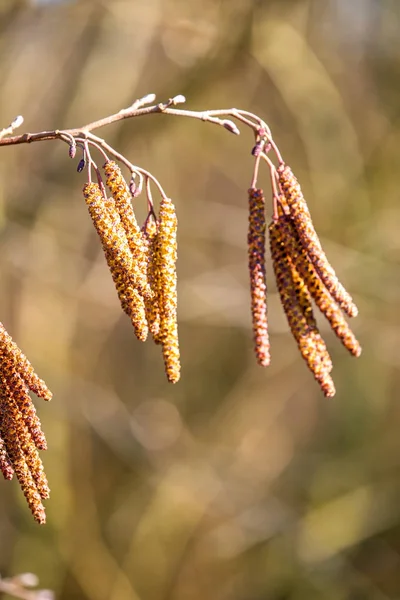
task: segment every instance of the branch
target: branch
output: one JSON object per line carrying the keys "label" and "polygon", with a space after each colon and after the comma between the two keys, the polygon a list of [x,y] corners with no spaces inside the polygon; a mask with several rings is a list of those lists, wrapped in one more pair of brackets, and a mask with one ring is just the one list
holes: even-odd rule
{"label": "branch", "polygon": [[[154,102],[155,94],[151,94],[134,102],[131,106],[104,118],[74,129],[46,131],[35,133],[27,133],[17,136],[8,137],[15,129],[11,126],[0,133],[0,146],[5,146],[57,139],[73,138],[78,137],[90,138],[90,132],[94,130],[117,122],[124,119],[153,114],[160,114],[191,118],[221,126],[236,135],[240,134],[238,127],[231,119],[239,121],[252,129],[257,137],[261,133],[271,142],[271,132],[265,122],[256,115],[236,108],[201,111],[195,111],[173,108],[178,104],[185,102],[185,97],[181,95],[176,96],[166,102],[145,106],[149,102]],[[95,140],[102,145],[99,138]]]}

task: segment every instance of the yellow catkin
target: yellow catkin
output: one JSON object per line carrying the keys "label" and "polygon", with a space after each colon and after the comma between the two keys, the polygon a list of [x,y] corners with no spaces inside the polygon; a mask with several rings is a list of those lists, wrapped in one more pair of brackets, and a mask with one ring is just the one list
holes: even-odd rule
{"label": "yellow catkin", "polygon": [[146,269],[147,279],[153,293],[151,298],[145,299],[145,304],[146,314],[149,330],[155,342],[161,343],[160,324],[160,313],[158,295],[157,296],[158,282],[157,255],[158,241],[158,224],[154,218],[148,218],[142,228],[142,232],[146,245]]}
{"label": "yellow catkin", "polygon": [[309,368],[313,373],[325,396],[332,397],[335,393],[334,383],[329,374],[330,364],[326,362],[326,356],[321,351],[321,338],[315,328],[311,327],[304,314],[303,309],[299,302],[292,276],[292,270],[277,223],[273,221],[269,227],[271,254],[280,298],[291,330],[301,353]]}
{"label": "yellow catkin", "polygon": [[341,342],[352,355],[356,357],[360,356],[362,350],[360,345],[353,332],[352,332],[341,311],[328,292],[316,271],[301,243],[297,233],[290,220],[284,218],[279,220],[279,225],[282,235],[285,239],[285,245],[293,263],[306,284],[309,291],[317,306],[327,319],[332,329]]}
{"label": "yellow catkin", "polygon": [[0,350],[1,360],[3,364],[8,363],[10,368],[14,368],[18,372],[29,388],[32,391],[38,396],[48,401],[52,398],[52,394],[46,385],[44,381],[37,376],[30,362],[15,343],[7,332],[2,324],[0,322]]}
{"label": "yellow catkin", "polygon": [[358,314],[358,310],[351,297],[339,281],[323,250],[319,239],[313,225],[310,213],[299,184],[296,178],[288,165],[282,164],[277,169],[281,189],[284,195],[290,210],[290,216],[295,226],[302,244],[306,251],[312,264],[332,297],[349,317],[353,317]]}
{"label": "yellow catkin", "polygon": [[177,249],[177,220],[174,205],[170,199],[163,197],[160,204],[158,240],[157,259],[158,280],[159,284],[158,295],[160,310],[160,333],[166,374],[169,381],[174,383],[180,379],[180,359],[177,322],[177,276],[176,271]]}
{"label": "yellow catkin", "polygon": [[[126,314],[130,317],[136,336],[141,342],[147,340],[148,330],[144,300],[140,293],[134,286],[134,279],[131,272],[125,272],[115,260],[113,253],[103,246],[107,263],[109,267],[117,292],[122,308]],[[114,199],[110,198],[105,201],[105,206],[113,226],[116,235],[119,239],[121,244],[127,244],[125,231],[121,223],[120,217],[116,209]]]}
{"label": "yellow catkin", "polygon": [[97,183],[86,183],[83,188],[83,192],[90,216],[97,232],[103,247],[112,257],[115,267],[124,273],[129,274],[132,270],[132,254],[129,248],[126,237],[120,236],[119,231],[114,224],[105,205],[105,200],[102,194],[100,187]]}
{"label": "yellow catkin", "polygon": [[317,323],[313,312],[312,299],[311,295],[303,279],[294,266],[290,256],[287,256],[288,262],[290,266],[292,280],[299,304],[302,310],[310,330],[310,336],[314,339],[316,347],[329,373],[333,368],[332,361],[324,341],[319,332]]}
{"label": "yellow catkin", "polygon": [[103,166],[106,176],[106,183],[111,192],[124,229],[133,258],[132,274],[134,287],[138,290],[143,297],[151,299],[152,294],[151,289],[147,280],[146,273],[145,243],[134,213],[131,201],[131,194],[128,186],[123,176],[120,168],[115,161],[108,160]]}
{"label": "yellow catkin", "polygon": [[4,441],[0,436],[0,469],[3,475],[4,479],[8,480],[12,480],[14,472],[14,470],[11,463],[7,453],[6,446]]}
{"label": "yellow catkin", "polygon": [[253,333],[256,357],[258,363],[262,366],[268,366],[270,363],[270,347],[268,331],[267,310],[267,297],[265,254],[266,232],[265,201],[263,190],[252,188],[248,190],[249,210],[248,243],[248,263],[250,278],[251,308]]}
{"label": "yellow catkin", "polygon": [[44,524],[46,520],[45,511],[42,503],[42,499],[27,463],[23,450],[20,444],[18,435],[13,417],[4,404],[4,395],[0,399],[0,434],[7,450],[7,454],[34,518],[40,524]]}
{"label": "yellow catkin", "polygon": [[35,445],[39,450],[47,450],[47,441],[41,428],[41,424],[34,405],[29,395],[28,388],[20,376],[15,372],[8,372],[4,371],[4,367],[0,367],[0,385],[12,395]]}

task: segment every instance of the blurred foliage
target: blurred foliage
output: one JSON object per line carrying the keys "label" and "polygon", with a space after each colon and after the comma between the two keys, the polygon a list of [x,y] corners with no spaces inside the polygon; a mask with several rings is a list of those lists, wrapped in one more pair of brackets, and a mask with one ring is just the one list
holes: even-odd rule
{"label": "blurred foliage", "polygon": [[64,145],[55,142],[0,148],[1,320],[53,390],[54,402],[38,406],[50,448],[43,458],[52,489],[46,527],[35,526],[16,483],[0,482],[0,572],[4,577],[29,570],[60,598],[89,600],[390,599],[400,597],[400,374],[400,212],[398,184],[400,131],[398,75],[400,71],[400,6],[397,0],[238,0],[185,2],[181,0],[33,2],[26,0],[2,0],[0,7],[0,122],[4,127],[18,114],[24,114],[26,131],[77,126],[116,111],[152,91],[162,100],[179,93],[187,95],[189,109],[238,107],[258,113],[269,123],[278,145],[301,181],[329,258],[359,305],[361,314],[352,324],[365,349],[357,362],[327,333],[333,357],[337,396],[329,403],[323,398],[290,338],[272,283],[269,298],[273,363],[264,371],[253,360],[246,262],[246,192],[252,172],[251,137],[244,131],[240,139],[202,123],[156,115],[117,124],[100,132],[121,152],[154,173],[177,204],[179,220],[179,313],[183,370],[180,384],[167,385],[158,348],[136,342],[127,319],[123,316],[81,195],[83,176],[77,174]]}

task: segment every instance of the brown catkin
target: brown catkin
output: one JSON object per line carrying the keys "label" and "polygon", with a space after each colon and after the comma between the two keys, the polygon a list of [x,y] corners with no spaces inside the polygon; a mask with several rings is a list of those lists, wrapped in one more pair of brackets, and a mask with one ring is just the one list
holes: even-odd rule
{"label": "brown catkin", "polygon": [[[0,436],[0,469],[3,475],[4,479],[8,480],[12,480],[14,472],[11,462],[8,456],[4,440]],[[1,430],[1,425],[0,428]]]}
{"label": "brown catkin", "polygon": [[169,381],[176,384],[180,377],[180,359],[177,320],[177,276],[176,271],[177,249],[177,220],[174,205],[170,199],[163,197],[160,204],[157,252],[158,290],[157,289],[160,311],[160,333],[166,374]]}
{"label": "brown catkin", "polygon": [[361,347],[353,332],[352,332],[341,311],[328,292],[316,271],[301,243],[296,230],[289,219],[282,218],[280,221],[281,232],[285,239],[285,245],[293,263],[306,284],[311,295],[319,309],[327,319],[332,329],[341,342],[352,355],[358,357],[361,353]]}
{"label": "brown catkin", "polygon": [[[148,327],[146,317],[144,300],[137,289],[134,286],[134,279],[131,272],[125,273],[115,261],[113,255],[108,249],[103,247],[107,263],[111,273],[123,311],[130,317],[136,336],[140,341],[146,341],[148,333]],[[120,217],[116,209],[113,198],[108,198],[105,202],[105,206],[111,221],[114,229],[122,244],[127,243],[125,231],[121,223]]]}
{"label": "brown catkin", "polygon": [[34,518],[40,524],[44,524],[46,520],[45,512],[40,494],[26,461],[24,453],[20,444],[13,417],[7,408],[4,403],[4,395],[0,400],[0,434],[7,450],[7,454]]}
{"label": "brown catkin", "polygon": [[146,268],[145,243],[134,212],[131,201],[132,197],[128,186],[123,176],[120,168],[115,161],[108,160],[103,166],[106,176],[106,183],[112,194],[116,208],[119,214],[122,226],[124,228],[128,243],[133,259],[132,274],[134,287],[137,288],[142,296],[150,299],[153,295],[147,279]]}
{"label": "brown catkin", "polygon": [[[326,367],[329,372],[332,370],[333,365],[325,343],[319,332],[316,320],[313,312],[312,299],[311,295],[302,277],[296,269],[291,256],[288,252],[287,258],[290,266],[292,280],[299,304],[302,310],[307,323],[310,328],[310,336],[313,337],[318,351],[319,352]],[[286,246],[286,239],[285,241],[285,248]]]}
{"label": "brown catkin", "polygon": [[47,450],[47,441],[41,428],[41,424],[34,405],[29,395],[28,388],[20,376],[15,372],[6,372],[0,366],[0,384],[14,399],[21,414],[23,420],[37,449],[43,450]]}
{"label": "brown catkin", "polygon": [[155,343],[161,343],[160,322],[160,316],[159,301],[157,293],[158,285],[157,253],[158,243],[158,224],[154,218],[148,218],[142,228],[142,232],[146,245],[146,273],[149,284],[153,293],[152,299],[144,299],[147,320],[149,329]]}
{"label": "brown catkin", "polygon": [[20,448],[23,452],[28,468],[35,482],[38,491],[41,497],[45,499],[49,497],[50,491],[42,463],[38,451],[26,426],[22,415],[14,399],[14,394],[13,390],[2,388],[2,403],[5,411],[11,419],[13,424],[13,430],[14,434],[18,440]]}
{"label": "brown catkin", "polygon": [[30,362],[15,343],[2,324],[0,322],[0,350],[1,360],[3,365],[7,364],[9,369],[13,368],[18,372],[29,388],[32,391],[39,397],[43,398],[45,400],[51,400],[52,394],[46,385],[44,381],[37,376]]}
{"label": "brown catkin", "polygon": [[270,363],[270,347],[268,331],[267,308],[267,296],[265,254],[266,232],[265,201],[263,190],[252,188],[248,190],[249,211],[248,242],[248,263],[250,278],[251,308],[253,333],[254,338],[255,352],[258,364],[262,366],[268,366]]}
{"label": "brown catkin", "polygon": [[313,225],[310,213],[299,184],[291,169],[288,165],[282,164],[277,169],[279,179],[279,183],[290,210],[290,216],[295,226],[302,244],[307,253],[312,264],[332,297],[349,317],[353,317],[358,314],[358,310],[351,297],[339,281],[323,250],[319,239]]}
{"label": "brown catkin", "polygon": [[279,294],[290,328],[302,355],[309,368],[313,373],[325,396],[332,397],[335,393],[335,387],[329,374],[330,368],[326,361],[326,356],[321,351],[323,341],[317,330],[308,323],[301,306],[296,291],[289,259],[287,255],[278,222],[274,220],[269,227],[271,253]]}

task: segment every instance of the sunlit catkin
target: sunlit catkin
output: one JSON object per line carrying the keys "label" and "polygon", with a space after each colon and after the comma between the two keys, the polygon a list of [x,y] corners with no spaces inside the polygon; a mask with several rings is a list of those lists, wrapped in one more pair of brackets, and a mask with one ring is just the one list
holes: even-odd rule
{"label": "sunlit catkin", "polygon": [[144,300],[147,320],[149,329],[155,343],[161,343],[160,320],[160,312],[158,294],[157,292],[159,285],[158,281],[159,273],[157,266],[158,261],[157,257],[158,241],[158,224],[154,218],[148,218],[142,228],[143,239],[145,240],[146,270],[147,279],[153,293],[153,297]]}
{"label": "sunlit catkin", "polygon": [[45,512],[40,494],[31,472],[27,464],[23,450],[20,444],[16,424],[12,414],[8,409],[7,404],[8,399],[4,397],[4,393],[0,392],[0,435],[3,440],[7,450],[7,454],[34,518],[39,524],[44,524],[46,520]]}
{"label": "sunlit catkin", "polygon": [[36,447],[41,450],[47,450],[47,441],[41,428],[41,424],[34,405],[29,395],[28,388],[18,373],[14,371],[5,371],[4,366],[0,368],[0,384],[14,399],[23,420],[27,428]]}
{"label": "sunlit catkin", "polygon": [[273,221],[269,227],[271,254],[280,298],[291,330],[301,353],[309,368],[313,373],[325,396],[332,397],[335,393],[335,387],[329,374],[330,366],[327,362],[325,353],[321,351],[323,341],[318,332],[307,321],[299,301],[292,276],[291,267],[277,222]]}
{"label": "sunlit catkin", "polygon": [[14,472],[12,465],[7,453],[6,446],[4,441],[0,436],[0,469],[3,475],[4,479],[8,480],[12,480]]}
{"label": "sunlit catkin", "polygon": [[336,335],[351,354],[357,357],[361,355],[361,346],[343,316],[341,311],[328,292],[309,259],[307,253],[301,243],[296,230],[290,220],[286,219],[280,219],[279,224],[283,237],[284,235],[286,249],[294,265],[306,284],[309,291],[317,306],[327,319]]}
{"label": "sunlit catkin", "polygon": [[351,318],[358,314],[358,310],[351,297],[339,281],[323,250],[319,239],[313,225],[310,213],[299,184],[291,169],[288,165],[282,164],[277,169],[281,189],[287,201],[290,211],[290,216],[295,226],[302,244],[317,272],[332,297],[338,304]]}
{"label": "sunlit catkin", "polygon": [[0,322],[0,353],[2,363],[8,362],[10,367],[14,368],[18,372],[29,388],[32,391],[38,396],[48,401],[52,398],[52,394],[46,385],[44,381],[37,376],[30,362],[15,343],[2,324]]}
{"label": "sunlit catkin", "polygon": [[310,334],[314,339],[317,348],[326,367],[329,372],[332,370],[332,361],[328,352],[326,345],[319,332],[317,323],[314,315],[312,303],[312,297],[306,285],[304,280],[295,267],[291,256],[288,252],[287,257],[288,263],[290,266],[291,276],[298,301],[310,330]]}
{"label": "sunlit catkin", "polygon": [[145,246],[141,232],[131,203],[132,197],[128,186],[123,176],[120,168],[115,161],[108,160],[103,166],[106,176],[106,183],[111,192],[114,199],[116,208],[119,214],[133,258],[132,270],[133,284],[143,297],[147,297],[151,298],[152,294],[146,275],[146,267]]}
{"label": "sunlit catkin", "polygon": [[177,219],[174,205],[170,199],[163,197],[160,204],[157,258],[158,279],[159,285],[158,296],[160,311],[160,331],[165,368],[167,377],[170,382],[175,383],[180,379],[180,359],[177,322],[177,275],[176,271],[177,249]]}
{"label": "sunlit catkin", "polygon": [[[103,246],[106,260],[112,276],[123,311],[130,317],[136,337],[141,341],[146,341],[148,333],[148,327],[146,317],[144,300],[137,289],[134,286],[132,272],[125,272],[114,259],[114,254]],[[119,214],[116,209],[114,198],[108,198],[105,202],[105,206],[113,226],[116,235],[119,239],[121,244],[127,244],[126,234],[121,222]]]}
{"label": "sunlit catkin", "polygon": [[248,190],[249,210],[248,243],[248,262],[250,278],[251,308],[252,322],[255,350],[257,361],[261,366],[268,366],[270,363],[270,347],[268,331],[267,310],[267,296],[265,254],[266,232],[265,201],[263,190],[252,188]]}

